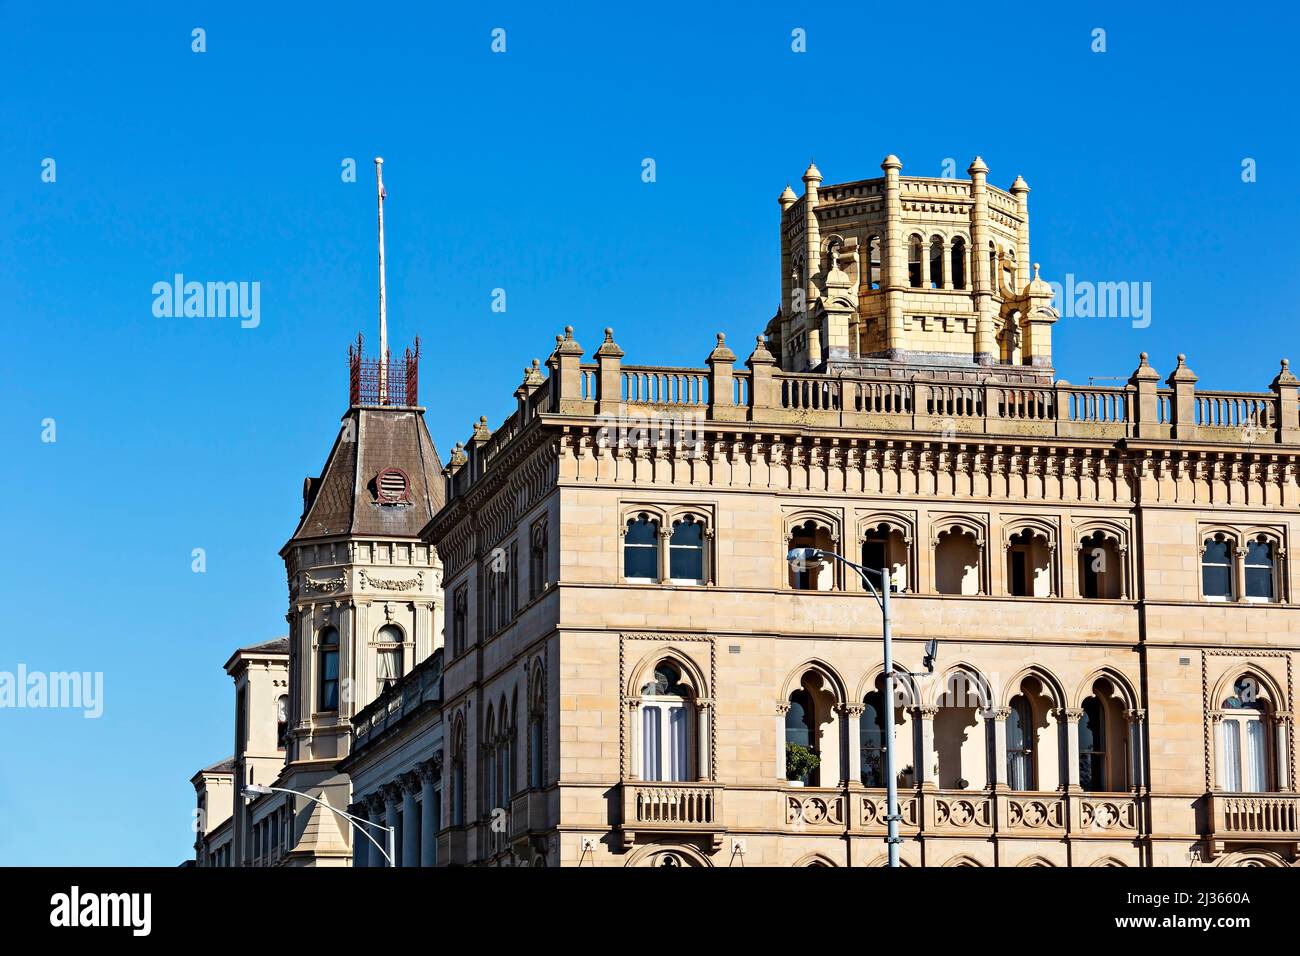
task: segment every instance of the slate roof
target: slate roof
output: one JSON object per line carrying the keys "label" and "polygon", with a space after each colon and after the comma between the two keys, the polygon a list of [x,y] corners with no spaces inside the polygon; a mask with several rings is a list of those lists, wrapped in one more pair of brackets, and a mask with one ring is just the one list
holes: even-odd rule
{"label": "slate roof", "polygon": [[[344,535],[416,537],[444,503],[442,465],[420,410],[407,407],[363,407],[350,408],[319,478],[308,478],[305,490],[305,511],[289,543],[306,539]],[[379,473],[388,468],[399,468],[407,475],[409,504],[379,504],[374,483]],[[356,440],[344,441],[351,434]]]}

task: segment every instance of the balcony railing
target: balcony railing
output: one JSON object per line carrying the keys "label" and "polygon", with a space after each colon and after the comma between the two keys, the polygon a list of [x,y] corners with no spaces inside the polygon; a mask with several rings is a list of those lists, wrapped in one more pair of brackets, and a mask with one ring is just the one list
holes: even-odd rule
{"label": "balcony railing", "polygon": [[710,833],[719,846],[723,830],[721,807],[723,786],[711,783],[645,783],[630,782],[622,784],[622,831],[625,846],[635,842],[637,832],[689,834]]}
{"label": "balcony railing", "polygon": [[1220,840],[1246,839],[1253,840],[1269,838],[1290,841],[1300,840],[1300,794],[1235,794],[1215,793],[1210,795],[1211,809],[1210,818],[1214,838]]}

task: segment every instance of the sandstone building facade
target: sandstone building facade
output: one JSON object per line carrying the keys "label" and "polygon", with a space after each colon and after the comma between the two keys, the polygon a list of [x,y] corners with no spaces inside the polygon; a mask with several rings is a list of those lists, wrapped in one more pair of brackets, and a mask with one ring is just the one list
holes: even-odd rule
{"label": "sandstone building facade", "polygon": [[[515,389],[516,411],[493,432],[482,418],[448,462],[439,509],[401,539],[438,567],[445,622],[399,679],[332,723],[338,801],[402,827],[404,864],[655,865],[879,865],[884,856],[884,750],[896,750],[905,864],[914,866],[1295,865],[1300,834],[1300,797],[1296,796],[1293,669],[1300,642],[1288,541],[1299,525],[1300,392],[1285,362],[1265,392],[1203,391],[1182,355],[1164,378],[1143,354],[1123,387],[1075,386],[1054,378],[1052,291],[1031,264],[1026,183],[996,190],[978,158],[962,180],[905,177],[891,155],[880,178],[824,187],[815,166],[780,197],[781,306],[740,367],[722,335],[699,369],[627,364],[609,329],[589,361],[570,328]],[[891,572],[896,666],[918,671],[925,641],[941,640],[935,674],[905,678],[893,727],[883,727],[880,615],[872,596],[836,562],[791,569],[787,550],[813,546]],[[320,614],[296,617],[289,671],[299,697],[318,684]],[[788,773],[788,748],[815,755],[813,769]],[[347,575],[333,602],[361,601]],[[304,697],[292,734],[309,738]],[[356,472],[362,482],[385,467],[373,459]],[[381,862],[369,849],[352,862]]]}

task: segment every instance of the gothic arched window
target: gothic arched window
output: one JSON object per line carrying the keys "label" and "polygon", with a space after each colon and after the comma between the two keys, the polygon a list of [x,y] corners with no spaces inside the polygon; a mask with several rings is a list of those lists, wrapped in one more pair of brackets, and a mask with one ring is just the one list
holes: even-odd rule
{"label": "gothic arched window", "polygon": [[1276,600],[1277,589],[1275,585],[1275,547],[1268,538],[1261,536],[1248,542],[1245,557],[1245,594],[1248,600],[1267,602]]}
{"label": "gothic arched window", "polygon": [[669,576],[672,581],[680,583],[702,584],[705,580],[705,564],[704,525],[693,515],[686,515],[673,523],[673,529],[669,544]]}
{"label": "gothic arched window", "polygon": [[1018,695],[1011,700],[1006,725],[1008,772],[1008,784],[1011,790],[1030,791],[1036,788],[1036,780],[1033,742],[1035,737],[1032,709],[1026,696]]}
{"label": "gothic arched window", "polygon": [[1222,534],[1218,534],[1205,540],[1202,555],[1202,578],[1203,594],[1206,600],[1219,601],[1226,601],[1235,599],[1235,589],[1233,585],[1233,543]]}
{"label": "gothic arched window", "polygon": [[644,512],[627,521],[624,543],[624,578],[631,581],[644,582],[659,582],[659,525],[657,520]]}
{"label": "gothic arched window", "polygon": [[650,781],[682,781],[691,779],[690,690],[682,683],[680,669],[670,661],[662,661],[655,668],[652,680],[641,686],[641,778]]}
{"label": "gothic arched window", "polygon": [[952,288],[957,289],[966,289],[966,275],[965,260],[966,250],[965,241],[962,237],[958,237],[953,240],[951,247],[951,264],[950,273],[952,280]]}

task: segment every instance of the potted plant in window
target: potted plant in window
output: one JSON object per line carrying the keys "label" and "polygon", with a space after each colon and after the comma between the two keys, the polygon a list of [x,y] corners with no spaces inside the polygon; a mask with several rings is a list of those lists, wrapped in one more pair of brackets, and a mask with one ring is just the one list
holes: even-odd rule
{"label": "potted plant in window", "polygon": [[791,786],[804,786],[809,776],[818,769],[820,762],[820,757],[815,751],[803,745],[787,742],[786,747],[786,770],[787,780]]}

